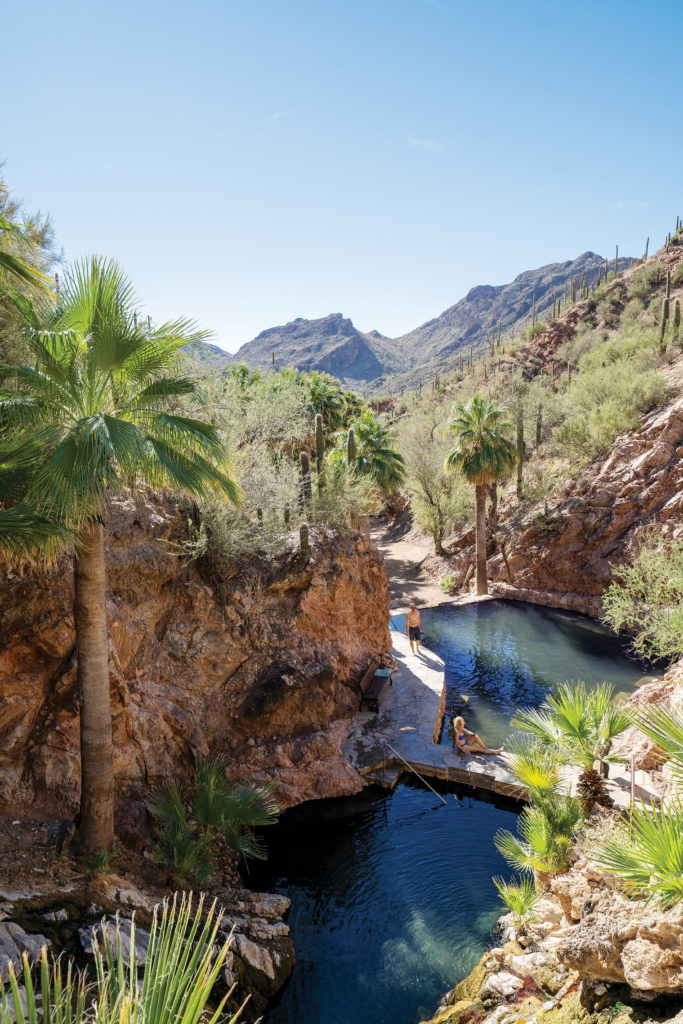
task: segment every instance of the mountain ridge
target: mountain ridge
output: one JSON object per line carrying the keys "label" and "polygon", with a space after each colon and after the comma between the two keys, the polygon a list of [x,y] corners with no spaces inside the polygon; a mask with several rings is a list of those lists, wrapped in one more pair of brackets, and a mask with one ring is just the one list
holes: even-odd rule
{"label": "mountain ridge", "polygon": [[[447,365],[460,355],[481,348],[492,331],[518,331],[532,320],[534,304],[538,314],[551,307],[555,296],[563,301],[572,281],[584,275],[589,286],[596,281],[600,271],[615,264],[589,249],[575,258],[524,271],[504,285],[479,284],[471,288],[464,297],[438,315],[403,335],[392,339],[375,330],[363,333],[342,312],[315,319],[297,318],[283,325],[267,328],[241,347],[229,360],[236,363],[245,362],[252,368],[289,367],[305,371],[317,370],[332,374],[350,387],[386,386],[392,378],[410,383],[415,372]],[[617,268],[623,270],[634,261],[629,257],[620,257]]]}

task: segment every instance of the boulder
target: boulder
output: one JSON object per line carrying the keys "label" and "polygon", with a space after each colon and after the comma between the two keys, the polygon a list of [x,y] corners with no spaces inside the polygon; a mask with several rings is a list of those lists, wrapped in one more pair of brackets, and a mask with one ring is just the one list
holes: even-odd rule
{"label": "boulder", "polygon": [[50,947],[50,942],[44,935],[27,933],[19,924],[11,921],[1,921],[0,926],[0,981],[6,983],[9,979],[10,963],[14,966],[15,974],[21,969],[22,958],[23,954],[27,955],[29,963],[33,963],[40,958],[42,947]]}

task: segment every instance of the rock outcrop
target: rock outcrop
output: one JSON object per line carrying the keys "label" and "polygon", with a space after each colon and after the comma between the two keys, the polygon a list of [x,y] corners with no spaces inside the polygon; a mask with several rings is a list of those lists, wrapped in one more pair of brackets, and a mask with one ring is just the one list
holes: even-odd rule
{"label": "rock outcrop", "polygon": [[430,1024],[564,1024],[584,1018],[592,1024],[633,1020],[631,1004],[653,1008],[653,1019],[677,1018],[683,999],[683,924],[679,912],[656,910],[642,902],[632,901],[615,889],[614,882],[581,859],[567,873],[553,878],[530,923],[517,924],[510,913],[499,920],[502,944],[485,954],[472,973],[444,997]]}
{"label": "rock outcrop", "polygon": [[[608,458],[596,461],[568,485],[562,498],[545,514],[538,508],[523,512],[516,506],[500,510],[499,535],[505,545],[507,565],[501,551],[492,551],[488,563],[492,591],[521,600],[578,611],[599,617],[602,610],[601,597],[611,577],[611,565],[626,561],[638,529],[652,523],[665,535],[683,536],[683,398],[678,398],[646,418],[639,429],[619,435]],[[449,570],[463,581],[474,556],[472,530],[452,539],[453,556]]]}
{"label": "rock outcrop", "polygon": [[[196,751],[222,752],[235,778],[257,781],[276,780],[282,805],[358,791],[362,781],[340,756],[348,719],[357,707],[357,682],[372,657],[389,650],[389,605],[384,564],[374,545],[359,534],[343,540],[317,527],[310,530],[310,559],[302,559],[295,537],[281,555],[249,559],[229,566],[214,589],[178,549],[184,523],[171,501],[121,495],[111,499],[107,520],[107,600],[116,779],[122,829],[139,830],[137,800],[189,769]],[[5,571],[0,582],[0,805],[14,813],[19,806],[30,804],[61,817],[77,808],[79,793],[79,728],[71,562],[64,558],[54,571],[23,575]]]}

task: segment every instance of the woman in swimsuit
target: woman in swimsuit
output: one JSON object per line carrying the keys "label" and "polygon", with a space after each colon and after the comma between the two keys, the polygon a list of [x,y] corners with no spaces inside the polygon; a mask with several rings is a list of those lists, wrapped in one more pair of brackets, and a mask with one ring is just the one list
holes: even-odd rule
{"label": "woman in swimsuit", "polygon": [[454,741],[460,751],[467,754],[471,753],[488,754],[499,754],[503,752],[504,747],[493,749],[489,748],[484,744],[479,735],[465,728],[464,717],[458,716],[453,720]]}

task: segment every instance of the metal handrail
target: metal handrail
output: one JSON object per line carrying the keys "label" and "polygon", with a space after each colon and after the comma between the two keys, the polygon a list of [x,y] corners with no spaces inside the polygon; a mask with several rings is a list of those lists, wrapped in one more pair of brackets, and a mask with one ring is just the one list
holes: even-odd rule
{"label": "metal handrail", "polygon": [[[389,749],[405,764],[408,769],[418,776],[423,783],[440,799],[442,804],[446,806],[446,801],[427,781],[391,744],[385,743],[383,746],[383,750]],[[383,764],[383,776],[384,774],[384,763]],[[383,762],[387,759],[386,758],[383,759]]]}

